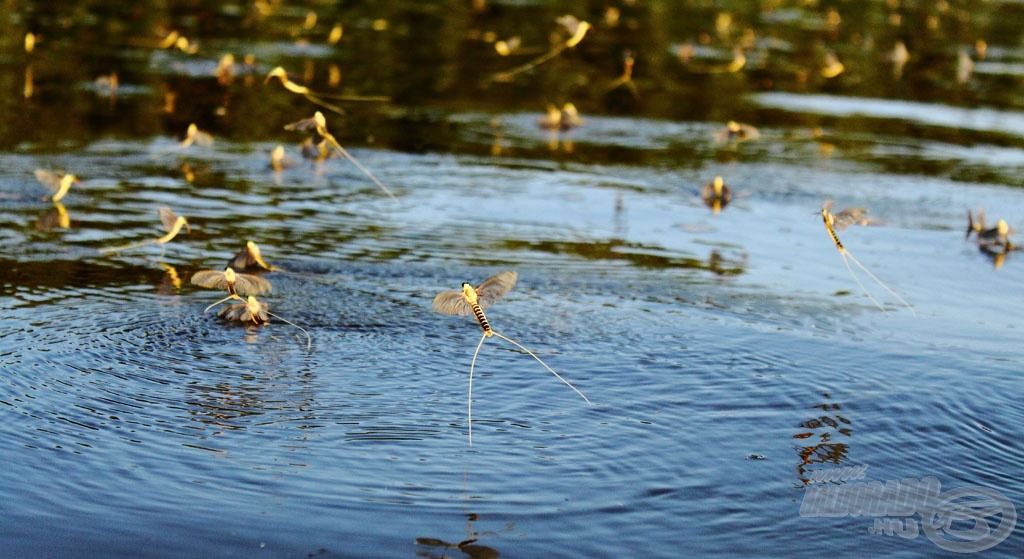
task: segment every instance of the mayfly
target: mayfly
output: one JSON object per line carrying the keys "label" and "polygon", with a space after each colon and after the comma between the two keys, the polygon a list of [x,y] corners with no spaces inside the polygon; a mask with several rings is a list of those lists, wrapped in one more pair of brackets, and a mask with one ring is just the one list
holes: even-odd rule
{"label": "mayfly", "polygon": [[291,81],[283,67],[278,66],[271,70],[265,78],[264,83],[268,83],[271,79],[276,78],[280,81],[283,87],[290,92],[301,95],[311,102],[336,113],[344,115],[345,110],[324,100],[329,99],[344,101],[355,101],[388,102],[391,98],[384,96],[362,96],[336,95],[316,92],[307,87]]}
{"label": "mayfly", "polygon": [[68,192],[73,184],[80,184],[80,182],[74,174],[56,173],[37,168],[34,172],[36,179],[54,194],[49,199],[55,203],[59,202]]}
{"label": "mayfly", "polygon": [[185,228],[188,233],[192,232],[186,218],[176,215],[170,207],[163,206],[158,209],[158,214],[166,234],[161,237],[120,246],[100,249],[100,253],[109,253],[123,251],[153,244],[160,244],[162,248],[179,234],[182,228]]}
{"label": "mayfly", "polygon": [[728,121],[725,127],[716,131],[713,135],[717,144],[725,144],[738,143],[751,140],[756,140],[761,137],[758,129],[751,125],[734,121]]}
{"label": "mayfly", "polygon": [[276,173],[280,173],[285,169],[293,165],[292,161],[287,157],[283,146],[279,145],[272,150],[270,157],[270,168]]}
{"label": "mayfly", "polygon": [[1009,239],[1009,235],[1013,233],[1013,231],[1005,220],[1000,219],[995,227],[987,229],[982,228],[977,234],[979,246],[990,248],[1002,248],[1008,250],[1015,248],[1013,244]]}
{"label": "mayfly", "polygon": [[836,231],[841,231],[850,225],[867,225],[872,222],[866,215],[868,210],[861,208],[852,208],[843,210],[834,214],[830,211],[833,205],[833,200],[826,200],[821,209],[821,213],[826,230],[840,254],[847,269],[860,288],[875,305],[884,312],[887,312],[883,305],[867,290],[850,266],[849,261],[852,261],[873,280],[910,310],[911,314],[916,315],[912,306],[871,272],[852,255],[844,246],[838,237]]}
{"label": "mayfly", "polygon": [[564,15],[555,20],[571,35],[568,39],[558,44],[546,53],[535,59],[511,70],[495,74],[492,78],[495,82],[508,82],[516,75],[530,70],[552,59],[565,50],[573,48],[581,42],[587,33],[592,27],[589,22],[580,20],[572,15]]}
{"label": "mayfly", "polygon": [[307,338],[307,350],[311,348],[311,337],[305,329],[298,325],[280,316],[269,311],[267,303],[259,301],[252,295],[248,295],[243,302],[226,307],[218,312],[218,316],[228,321],[254,325],[261,325],[269,323],[269,317],[274,317],[300,330]]}
{"label": "mayfly", "polygon": [[201,287],[220,290],[228,292],[228,296],[208,306],[203,312],[207,312],[210,308],[233,299],[244,301],[241,295],[261,295],[272,291],[272,286],[269,281],[260,277],[243,273],[237,273],[229,266],[224,271],[212,270],[201,270],[194,273],[190,282]]}
{"label": "mayfly", "polygon": [[246,247],[234,256],[228,264],[229,268],[240,270],[244,272],[283,271],[281,268],[268,264],[263,257],[259,246],[254,241],[247,241]]}
{"label": "mayfly", "polygon": [[605,89],[605,94],[625,85],[635,100],[640,100],[638,88],[632,78],[635,61],[631,51],[627,50],[623,55],[623,71],[619,78],[610,83]]}
{"label": "mayfly", "polygon": [[346,150],[327,129],[325,116],[317,110],[312,118],[305,119],[286,125],[284,130],[308,133],[312,133],[313,143],[319,145],[325,141],[339,154],[351,162],[370,179],[393,200],[398,201],[393,194],[381,181]]}
{"label": "mayfly", "polygon": [[183,149],[187,148],[194,144],[205,147],[210,146],[214,143],[213,136],[206,132],[200,130],[195,123],[191,123],[188,127],[185,135],[179,143],[179,147]]}
{"label": "mayfly", "polygon": [[731,200],[732,196],[732,189],[726,184],[721,176],[716,176],[711,183],[706,184],[702,189],[701,196],[703,201],[708,207],[712,208],[714,214],[718,214]]}
{"label": "mayfly", "polygon": [[472,384],[476,359],[484,341],[491,336],[497,336],[529,354],[557,378],[572,389],[589,404],[589,399],[569,382],[551,368],[534,353],[517,342],[494,330],[483,312],[484,308],[494,303],[512,289],[517,279],[517,272],[505,271],[491,277],[475,288],[469,283],[462,283],[462,291],[447,291],[439,293],[433,300],[433,309],[443,314],[465,316],[474,315],[483,332],[472,357],[469,379],[468,421],[469,441],[472,445]]}
{"label": "mayfly", "polygon": [[578,109],[572,102],[566,102],[560,111],[555,105],[547,104],[546,115],[538,120],[538,126],[545,129],[567,131],[582,125],[584,121],[579,115]]}

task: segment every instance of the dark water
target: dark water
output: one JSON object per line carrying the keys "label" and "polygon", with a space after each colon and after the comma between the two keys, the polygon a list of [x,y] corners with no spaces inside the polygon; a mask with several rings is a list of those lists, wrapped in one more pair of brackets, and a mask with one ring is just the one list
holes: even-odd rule
{"label": "dark water", "polygon": [[[213,2],[204,5],[14,2],[1,20],[0,170],[0,526],[3,557],[769,557],[951,556],[922,533],[914,539],[870,533],[875,517],[801,517],[801,506],[815,470],[867,465],[866,481],[938,478],[944,490],[978,486],[994,489],[1020,512],[1024,503],[1021,254],[994,259],[963,238],[965,209],[984,205],[988,219],[1024,228],[1024,56],[1019,3],[635,3],[457,2],[342,5]],[[198,269],[222,267],[248,240],[257,241],[272,264],[270,310],[309,330],[313,342],[279,319],[261,328],[227,324],[202,310],[219,296],[188,283]],[[472,447],[467,440],[466,393],[470,357],[481,333],[472,320],[433,313],[433,295],[506,269],[519,271],[517,287],[487,313],[495,329],[523,343],[588,396],[590,406],[524,353],[494,337],[485,342],[475,369]],[[913,306],[913,313],[859,272],[887,312],[877,309],[847,273],[817,214],[827,197],[840,207],[867,206],[882,225],[839,232],[849,251]],[[302,160],[296,135],[281,128],[319,109],[342,144],[396,193],[392,202],[349,162]],[[488,80],[568,39],[554,19],[569,12],[595,25],[579,45],[505,84]],[[278,64],[315,91],[390,97],[390,102],[344,102],[341,116],[262,78]],[[192,229],[167,244],[105,255],[99,249],[163,234],[155,210],[164,204],[188,219]],[[577,104],[586,123],[566,134],[537,127],[546,103]],[[67,170],[82,178],[57,207],[32,175],[36,168]],[[702,204],[699,190],[719,174],[737,193],[718,216]],[[741,143],[715,141],[728,119],[758,126],[761,138]],[[1020,526],[980,557],[1020,557],[1024,551]],[[193,121],[216,138],[212,146],[179,147],[176,140]],[[157,47],[172,29],[200,44],[193,55]],[[214,69],[224,53],[256,58],[219,82]],[[280,143],[295,164],[278,174],[268,169],[269,152]],[[627,49],[634,56],[634,87],[616,85]],[[524,53],[501,57],[492,43],[520,36]],[[831,51],[845,67],[832,79],[820,72]],[[902,40],[910,56],[898,72],[891,53]],[[116,93],[95,80],[117,72]],[[326,39],[339,22],[345,32],[336,46]],[[41,38],[29,54],[23,44],[29,30]],[[728,72],[737,45],[747,63]],[[329,84],[332,64],[342,73],[340,85]]]}

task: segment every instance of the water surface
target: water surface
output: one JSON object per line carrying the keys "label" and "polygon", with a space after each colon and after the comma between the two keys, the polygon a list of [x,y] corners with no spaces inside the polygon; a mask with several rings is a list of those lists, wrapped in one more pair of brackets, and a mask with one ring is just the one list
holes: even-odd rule
{"label": "water surface", "polygon": [[[341,9],[294,5],[260,16],[250,4],[214,3],[202,13],[24,3],[5,20],[0,158],[0,434],[7,464],[0,471],[0,544],[11,557],[404,557],[949,556],[923,534],[911,539],[869,533],[873,517],[802,518],[800,505],[815,470],[866,464],[868,481],[938,478],[944,488],[988,486],[1022,507],[1021,260],[1016,252],[994,259],[963,238],[968,207],[1024,227],[1019,60],[1016,3],[934,8],[838,7],[839,24],[825,7],[624,3],[616,20],[601,6],[573,3],[435,4],[392,2]],[[300,331],[278,320],[261,327],[227,324],[202,310],[220,296],[188,283],[195,270],[223,267],[250,239],[273,265],[270,309],[310,331],[311,349]],[[588,396],[590,406],[523,352],[493,337],[481,349],[474,378],[473,445],[467,439],[467,379],[479,328],[472,319],[435,314],[433,295],[508,269],[519,272],[519,284],[487,313],[495,329],[521,342]],[[485,78],[531,58],[496,55],[487,32],[544,49],[563,12],[593,21],[596,29],[578,46],[506,85]],[[862,294],[823,229],[819,209],[829,197],[840,207],[866,206],[879,224],[838,233],[851,253],[913,306],[913,313],[861,274],[886,311]],[[286,125],[321,109],[341,143],[397,194],[394,202],[345,160],[305,161]],[[390,103],[346,103],[344,117],[261,80],[277,64],[314,89],[327,90],[332,63],[345,77],[333,92],[390,96]],[[163,234],[156,212],[164,204],[188,218],[192,230],[167,244],[112,254],[99,249]],[[578,104],[585,125],[557,135],[536,126],[546,102]],[[32,176],[35,168],[64,169],[82,178],[57,207]],[[736,197],[716,216],[700,201],[700,188],[717,174],[733,187]],[[255,54],[255,67],[238,68],[233,81],[219,82],[212,72],[223,53]],[[715,135],[732,118],[760,128],[756,141],[719,143]],[[171,27],[201,44],[193,55],[155,48]],[[706,72],[738,44],[755,63],[736,72]],[[636,59],[637,96],[613,84],[627,48]],[[192,121],[215,135],[214,145],[179,148],[176,139]],[[1020,527],[983,556],[1019,557],[1023,540]],[[885,57],[900,36],[912,55],[898,78]],[[819,76],[823,51],[836,52],[847,69],[833,80]],[[270,150],[281,144],[295,164],[277,174],[268,167]],[[963,83],[955,74],[961,49],[974,58],[976,71]],[[110,71],[120,74],[116,97],[94,81]],[[44,39],[26,54],[20,39],[31,29]],[[324,40],[337,21],[346,29],[338,46]],[[687,43],[699,47],[689,62],[676,55]],[[32,67],[33,93],[23,95],[27,67]],[[987,59],[974,52],[978,38],[988,41]]]}

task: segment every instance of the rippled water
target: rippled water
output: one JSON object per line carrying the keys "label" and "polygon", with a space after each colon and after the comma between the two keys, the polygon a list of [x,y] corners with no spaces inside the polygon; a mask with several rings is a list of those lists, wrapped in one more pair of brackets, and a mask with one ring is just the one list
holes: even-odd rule
{"label": "rippled water", "polygon": [[[813,91],[735,91],[727,76],[692,75],[682,81],[715,80],[724,93],[703,115],[679,116],[650,76],[639,76],[642,107],[586,104],[584,126],[560,136],[537,129],[538,110],[471,100],[396,103],[327,117],[351,152],[397,194],[396,203],[344,160],[304,161],[284,125],[316,110],[300,98],[270,96],[257,84],[235,84],[213,146],[179,149],[169,133],[144,123],[169,82],[180,91],[208,86],[214,62],[121,45],[124,60],[142,60],[148,87],[85,111],[101,121],[122,110],[135,117],[108,132],[80,129],[79,108],[48,105],[45,81],[25,111],[69,117],[75,138],[53,143],[34,130],[0,152],[0,432],[6,464],[0,470],[0,545],[10,557],[405,557],[946,556],[923,534],[913,540],[869,533],[873,517],[803,518],[800,507],[814,470],[866,464],[868,481],[938,478],[944,488],[988,486],[1022,509],[1021,283],[1024,273],[1019,253],[996,262],[963,239],[965,209],[984,205],[989,218],[1024,227],[1018,107],[986,97],[984,107],[897,95],[856,96],[861,82]],[[224,266],[247,240],[257,241],[272,264],[270,310],[308,330],[313,341],[279,319],[259,328],[227,324],[202,310],[219,296],[188,283],[193,271]],[[494,337],[481,347],[473,388],[473,445],[467,439],[467,379],[479,328],[471,318],[441,316],[430,309],[433,295],[506,269],[519,271],[518,285],[487,313],[496,330],[522,343],[587,395],[590,406],[525,353]],[[862,294],[822,227],[819,209],[827,197],[844,206],[867,206],[880,225],[839,232],[850,252],[913,306],[913,313],[861,274],[887,313]],[[297,46],[283,33],[265,40],[238,39],[265,64],[331,57],[332,48]],[[163,234],[155,210],[163,204],[188,218],[192,230],[167,244],[107,255],[99,249]],[[65,168],[83,179],[63,200],[68,227],[31,173],[39,168]],[[828,17],[794,8],[758,18],[780,38]],[[728,112],[753,116],[762,138],[733,145],[715,142]],[[718,216],[702,204],[699,188],[717,174],[725,177],[737,196]],[[540,7],[507,5],[508,14],[475,21],[487,29],[532,19]],[[1020,527],[985,557],[1020,557],[1023,533]],[[267,167],[268,153],[282,143],[296,164],[277,174]],[[417,35],[399,12],[386,12],[397,44]],[[361,38],[380,23],[364,13],[345,32]],[[583,58],[614,51],[607,27]],[[366,94],[377,67],[351,64]],[[375,48],[357,38],[339,56]],[[195,97],[207,107],[224,101],[221,92]],[[344,135],[349,129],[377,131],[374,140]],[[991,74],[983,72],[974,86],[982,97]],[[4,61],[20,89],[19,62]],[[992,56],[1015,57],[992,39]],[[1020,87],[1009,65],[999,78]],[[714,11],[691,10],[712,26]],[[674,41],[692,40],[682,22]],[[488,67],[478,59],[465,73]]]}

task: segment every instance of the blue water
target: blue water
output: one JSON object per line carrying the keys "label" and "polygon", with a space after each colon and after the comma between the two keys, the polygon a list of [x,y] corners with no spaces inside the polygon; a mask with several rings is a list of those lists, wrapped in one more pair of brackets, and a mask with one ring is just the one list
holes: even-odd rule
{"label": "blue water", "polygon": [[[874,553],[909,557],[942,555],[923,535],[913,540],[868,534],[871,518],[804,518],[797,514],[811,469],[866,464],[870,481],[937,476],[946,488],[983,484],[1020,504],[1021,424],[1019,263],[1012,253],[999,270],[960,237],[968,186],[931,179],[916,181],[839,161],[730,163],[728,171],[741,196],[716,217],[692,193],[703,173],[611,165],[593,168],[430,154],[415,156],[356,150],[400,195],[396,205],[337,160],[308,185],[305,166],[276,178],[249,163],[264,147],[221,145],[194,161],[241,176],[252,184],[243,195],[179,184],[177,198],[125,178],[89,184],[66,199],[75,227],[44,235],[27,227],[8,227],[8,234],[34,243],[17,257],[8,247],[4,296],[2,426],[5,454],[2,538],[11,556],[197,556],[402,556],[443,553],[443,548],[416,544],[416,538],[475,542],[509,556],[821,555]],[[257,239],[269,261],[289,271],[272,274],[271,310],[309,330],[314,342],[308,352],[301,332],[281,322],[250,328],[225,324],[201,310],[216,298],[186,282],[193,269],[222,266],[246,237]],[[519,285],[487,313],[496,329],[528,346],[588,396],[590,406],[523,353],[494,337],[483,344],[474,385],[474,440],[467,440],[466,393],[469,361],[480,330],[471,320],[432,313],[432,295],[503,269],[519,271]],[[889,312],[878,311],[855,286],[814,212],[826,196],[869,202],[887,226],[849,229],[840,234],[851,252],[913,305],[916,316],[863,277]],[[158,226],[143,208],[169,201],[193,222],[193,233],[171,242],[163,258],[155,246],[104,258],[90,248],[145,236]],[[109,144],[86,149],[73,161],[92,175],[111,150],[128,169],[151,148]],[[1024,207],[1014,191],[980,187],[988,207],[1012,219]],[[6,211],[15,223],[47,207],[35,203]],[[714,251],[734,273],[714,273],[707,257]],[[993,556],[1015,556],[1018,538],[988,552]],[[133,226],[101,231],[94,224],[120,219]],[[5,157],[11,175],[33,158]],[[24,268],[51,281],[18,282]],[[222,224],[248,231],[245,237],[219,234]],[[186,281],[175,288],[162,262]]]}
{"label": "blue water", "polygon": [[[17,18],[6,23],[5,93],[0,173],[0,557],[327,557],[959,557],[930,540],[872,533],[876,518],[800,514],[815,471],[866,466],[864,482],[937,478],[944,490],[986,486],[1024,515],[1024,359],[1022,355],[1024,256],[1018,250],[995,259],[964,238],[967,208],[1024,228],[1024,143],[1013,125],[1021,119],[1013,42],[996,40],[1014,6],[986,6],[992,53],[968,84],[954,84],[955,49],[971,43],[959,34],[934,43],[935,68],[915,58],[895,83],[882,55],[848,36],[867,21],[884,45],[894,25],[881,4],[850,14],[834,42],[823,8],[731,9],[735,24],[764,25],[744,74],[705,75],[686,67],[662,42],[693,41],[715,26],[717,7],[624,6],[619,28],[607,16],[592,38],[506,90],[478,83],[497,63],[477,48],[483,29],[508,37],[525,22],[549,21],[545,3],[512,3],[468,17],[396,2],[378,15],[356,5],[351,16],[323,10],[320,27],[346,18],[346,40],[337,48],[295,41],[306,11],[295,6],[222,37],[203,23],[242,15],[230,4],[188,32],[212,34],[197,58],[141,46],[131,37],[90,48],[121,63],[124,88],[117,99],[103,98],[91,80],[111,68],[93,59],[77,73],[59,69],[72,37],[87,46],[93,25],[39,16],[48,36],[36,55],[22,55]],[[304,161],[286,124],[311,115],[314,104],[254,78],[216,86],[211,75],[220,47],[256,53],[260,73],[281,62],[298,75],[307,59],[317,81],[337,58],[354,93],[395,95],[396,102],[327,115],[332,130],[398,197],[394,202],[345,160]],[[250,239],[280,271],[267,273],[270,310],[310,333],[275,318],[260,327],[226,323],[204,309],[222,295],[189,284],[198,269],[220,269]],[[471,445],[467,411],[469,364],[482,331],[472,318],[441,315],[430,308],[435,295],[504,270],[518,271],[516,287],[486,312],[494,329],[524,345],[587,396],[590,405],[523,351],[496,337],[485,340],[474,368]],[[865,206],[877,223],[838,232],[847,250],[913,308],[853,268],[882,310],[858,287],[821,223],[826,198],[840,208]],[[671,36],[652,34],[637,65],[638,100],[623,91],[597,93],[632,32],[674,20]],[[793,77],[804,52],[818,52],[828,40],[850,68],[836,81]],[[571,94],[582,105],[584,126],[558,135],[536,127],[544,104]],[[163,235],[156,208],[166,204],[192,226],[168,244],[110,254],[98,250]],[[56,207],[32,175],[36,168],[67,170],[83,179]],[[701,202],[700,190],[718,174],[734,189],[734,199],[717,216]],[[761,129],[759,140],[724,144],[714,138],[730,118],[749,119]],[[180,149],[172,137],[197,115],[216,143]],[[1007,537],[977,557],[1024,557],[1024,522]],[[295,164],[279,174],[268,169],[268,153],[280,143]],[[970,18],[956,5],[937,16],[940,32]],[[36,96],[22,98],[27,64],[35,67]],[[714,36],[696,52],[732,52]],[[177,112],[162,114],[166,92],[178,93]],[[990,530],[1013,515],[988,517]]]}

